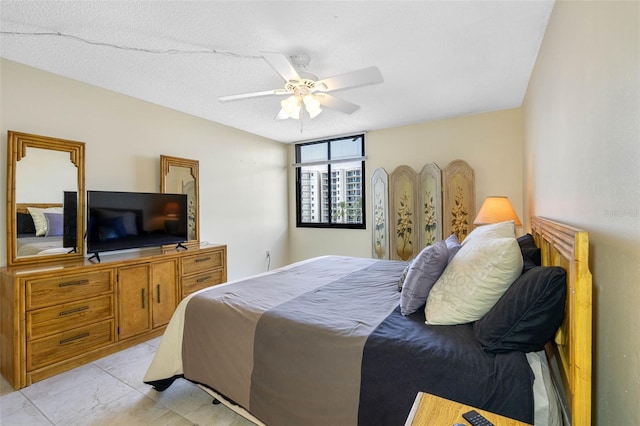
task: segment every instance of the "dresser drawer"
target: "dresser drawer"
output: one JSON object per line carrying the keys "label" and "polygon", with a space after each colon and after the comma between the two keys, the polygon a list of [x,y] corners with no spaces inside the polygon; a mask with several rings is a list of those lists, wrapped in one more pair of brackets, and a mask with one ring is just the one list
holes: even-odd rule
{"label": "dresser drawer", "polygon": [[182,296],[183,298],[192,293],[198,290],[224,282],[223,273],[223,269],[218,269],[194,276],[183,277],[182,282]]}
{"label": "dresser drawer", "polygon": [[112,273],[109,269],[105,271],[91,272],[83,274],[74,274],[55,276],[47,278],[37,279],[28,279],[25,281],[26,293],[26,309],[28,310],[84,299],[108,292],[112,292]]}
{"label": "dresser drawer", "polygon": [[57,333],[63,332],[76,327],[101,321],[113,318],[114,314],[113,298],[111,294],[103,296],[31,311],[26,314],[26,323],[27,339],[30,340]]}
{"label": "dresser drawer", "polygon": [[181,259],[182,265],[182,271],[183,275],[188,275],[201,272],[210,271],[219,268],[223,268],[224,263],[223,253],[221,249],[220,251],[211,252],[203,254],[185,257]]}
{"label": "dresser drawer", "polygon": [[114,342],[114,324],[113,320],[109,320],[103,322],[81,327],[37,340],[27,342],[27,370],[31,371],[78,355],[82,355],[89,351]]}

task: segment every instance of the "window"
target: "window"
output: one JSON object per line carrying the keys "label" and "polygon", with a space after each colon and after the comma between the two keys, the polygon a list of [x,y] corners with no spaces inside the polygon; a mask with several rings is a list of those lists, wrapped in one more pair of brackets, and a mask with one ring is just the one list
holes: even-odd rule
{"label": "window", "polygon": [[296,202],[297,206],[296,219],[298,227],[317,227],[365,229],[365,190],[364,179],[365,173],[364,134],[314,142],[304,143],[296,145]]}

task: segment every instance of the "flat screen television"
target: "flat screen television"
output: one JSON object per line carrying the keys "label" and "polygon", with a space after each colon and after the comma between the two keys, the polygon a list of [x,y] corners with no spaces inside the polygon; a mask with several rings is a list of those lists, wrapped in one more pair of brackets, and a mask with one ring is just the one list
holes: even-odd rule
{"label": "flat screen television", "polygon": [[87,191],[87,252],[99,259],[99,253],[103,252],[174,244],[179,245],[187,240],[187,195],[183,194],[100,191]]}
{"label": "flat screen television", "polygon": [[77,249],[77,192],[73,191],[63,191],[63,231],[62,235],[63,239],[63,248],[71,248],[74,253]]}

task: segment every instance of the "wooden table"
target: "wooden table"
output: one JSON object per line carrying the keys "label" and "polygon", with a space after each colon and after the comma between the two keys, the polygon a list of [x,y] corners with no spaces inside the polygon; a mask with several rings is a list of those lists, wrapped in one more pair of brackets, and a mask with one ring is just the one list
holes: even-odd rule
{"label": "wooden table", "polygon": [[459,403],[433,395],[427,393],[419,392],[415,400],[405,426],[451,426],[456,423],[467,425],[470,424],[462,418],[462,414],[473,409],[475,410],[497,426],[527,426],[528,424],[470,406]]}

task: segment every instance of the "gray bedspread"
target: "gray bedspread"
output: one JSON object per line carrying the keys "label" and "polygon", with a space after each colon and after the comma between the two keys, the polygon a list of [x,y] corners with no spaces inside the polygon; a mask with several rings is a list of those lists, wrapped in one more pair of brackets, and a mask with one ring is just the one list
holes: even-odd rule
{"label": "gray bedspread", "polygon": [[17,245],[17,256],[28,256],[42,254],[64,253],[70,249],[63,249],[62,236],[34,237],[21,237],[16,239]]}
{"label": "gray bedspread", "polygon": [[310,425],[310,419],[318,419],[317,424],[357,424],[361,364],[364,345],[368,336],[398,305],[397,280],[405,264],[401,262],[380,262],[376,260],[330,257],[321,262],[306,263],[283,272],[245,281],[232,287],[213,288],[200,294],[189,302],[186,312],[182,353],[185,377],[213,388],[247,409],[265,423],[276,425]]}
{"label": "gray bedspread", "polygon": [[424,391],[533,423],[533,376],[523,353],[487,354],[474,336],[472,324],[453,326],[429,326],[425,324],[423,309],[408,317],[400,315],[397,282],[406,263],[349,257],[325,256],[296,264],[253,278],[208,288],[182,301],[170,323],[144,380],[162,391],[178,376],[206,386],[242,407],[269,426],[382,425],[403,425],[417,391]]}

